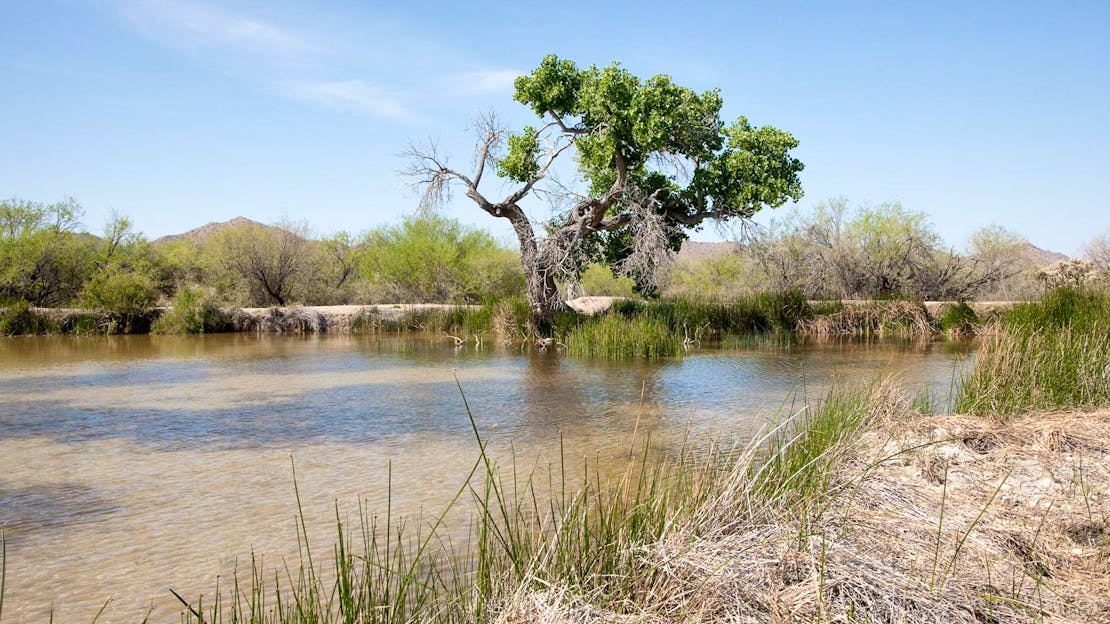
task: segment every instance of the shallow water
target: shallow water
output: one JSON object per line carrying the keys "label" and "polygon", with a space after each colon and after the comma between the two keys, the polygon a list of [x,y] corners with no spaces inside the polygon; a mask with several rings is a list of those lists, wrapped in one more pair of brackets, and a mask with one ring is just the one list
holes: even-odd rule
{"label": "shallow water", "polygon": [[252,551],[274,562],[297,554],[292,469],[294,463],[311,543],[330,550],[337,502],[342,516],[355,513],[360,501],[373,513],[384,513],[389,488],[393,512],[428,517],[438,512],[458,490],[478,453],[462,392],[478,427],[501,462],[525,473],[590,462],[617,471],[630,450],[650,438],[653,447],[674,448],[686,441],[743,440],[803,402],[803,396],[818,397],[834,379],[869,380],[894,373],[907,385],[946,396],[958,368],[966,365],[967,345],[857,342],[702,350],[682,359],[614,362],[573,359],[558,353],[526,353],[487,346],[458,349],[435,337],[289,336],[231,334],[203,336],[44,337],[0,339],[0,517],[9,550],[4,622],[46,621],[87,623],[109,598],[102,622],[139,621],[152,608],[151,621],[176,621],[180,607],[167,588],[189,597],[212,593],[218,575],[225,579],[249,562]]}

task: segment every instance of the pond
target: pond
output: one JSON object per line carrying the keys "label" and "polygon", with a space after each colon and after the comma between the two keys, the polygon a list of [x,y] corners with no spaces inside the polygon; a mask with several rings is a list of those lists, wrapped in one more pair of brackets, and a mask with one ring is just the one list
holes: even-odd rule
{"label": "pond", "polygon": [[[665,452],[685,444],[743,440],[822,393],[836,380],[869,380],[896,374],[906,386],[947,396],[954,378],[969,363],[969,344],[888,341],[706,348],[679,359],[615,361],[580,360],[561,353],[469,344],[462,348],[436,336],[280,335],[229,334],[200,336],[32,337],[0,340],[0,520],[7,542],[7,584],[3,606],[3,621],[88,622],[109,599],[102,621],[139,621],[152,609],[151,621],[176,620],[181,607],[168,588],[193,599],[248,566],[253,551],[275,565],[297,553],[295,471],[310,542],[330,551],[337,512],[343,519],[364,509],[428,519],[438,513],[459,490],[478,455],[475,426],[500,464],[524,475],[572,469],[580,475],[586,462],[602,471],[620,471],[631,450],[647,445]],[[462,512],[451,521],[464,533],[468,517]]]}

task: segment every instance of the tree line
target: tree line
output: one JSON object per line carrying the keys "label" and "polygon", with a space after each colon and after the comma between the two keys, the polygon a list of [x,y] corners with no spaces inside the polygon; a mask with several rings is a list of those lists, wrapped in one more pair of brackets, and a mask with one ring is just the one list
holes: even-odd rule
{"label": "tree line", "polygon": [[[415,216],[356,235],[344,232],[314,237],[307,223],[287,221],[269,225],[236,219],[206,233],[148,241],[125,216],[113,215],[97,234],[84,230],[82,207],[72,199],[52,204],[16,199],[0,200],[0,306],[77,307],[110,311],[125,318],[157,306],[170,306],[182,290],[219,307],[250,307],[387,303],[467,303],[526,296],[526,282],[518,251],[500,243],[489,233],[432,213]],[[721,253],[669,261],[650,288],[621,270],[620,264],[591,263],[558,282],[560,296],[615,295],[723,300],[764,292],[799,292],[811,299],[1034,299],[1052,282],[1078,284],[1110,275],[1110,233],[1095,239],[1086,247],[1085,258],[1047,266],[1029,254],[1030,244],[1017,234],[995,225],[974,233],[963,252],[947,246],[924,215],[893,203],[852,208],[844,200],[830,200],[809,211],[796,210],[769,227],[746,229]]]}
{"label": "tree line", "polygon": [[974,231],[963,250],[947,245],[924,213],[911,211],[894,202],[871,206],[851,207],[845,199],[835,199],[820,203],[811,211],[796,210],[763,228],[747,228],[740,233],[732,253],[707,261],[681,262],[674,268],[667,293],[673,296],[693,292],[718,292],[738,294],[745,289],[779,291],[796,290],[811,299],[1012,300],[1037,299],[1048,286],[1078,285],[1110,277],[1110,231],[1091,241],[1084,251],[1084,259],[1052,260],[1057,254],[1036,249],[1021,235],[996,224]]}
{"label": "tree line", "polygon": [[201,289],[209,302],[222,307],[252,307],[430,301],[472,303],[491,297],[508,297],[524,292],[517,254],[486,233],[440,216],[411,218],[355,236],[345,231],[315,238],[306,223],[285,221],[269,225],[238,219],[204,234],[151,241],[135,230],[129,218],[114,214],[98,234],[83,229],[83,209],[73,199],[51,204],[19,199],[0,200],[0,307],[20,303],[37,307],[81,307],[109,310],[125,316],[160,305],[170,305],[182,289]]}

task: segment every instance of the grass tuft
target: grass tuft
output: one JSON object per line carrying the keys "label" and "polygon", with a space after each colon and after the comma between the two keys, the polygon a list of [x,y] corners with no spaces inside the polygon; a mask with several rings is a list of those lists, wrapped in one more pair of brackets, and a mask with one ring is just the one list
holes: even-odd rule
{"label": "grass tuft", "polygon": [[567,352],[573,355],[597,358],[670,357],[680,355],[683,351],[683,339],[660,319],[647,316],[625,317],[618,314],[608,314],[597,318],[586,320],[566,337]]}
{"label": "grass tuft", "polygon": [[1071,408],[1097,408],[1110,404],[1110,294],[1062,289],[1046,295],[1043,301],[1014,306],[982,341],[974,369],[962,380],[957,395],[956,407],[958,411],[977,415],[993,415],[1008,419],[1029,412]]}

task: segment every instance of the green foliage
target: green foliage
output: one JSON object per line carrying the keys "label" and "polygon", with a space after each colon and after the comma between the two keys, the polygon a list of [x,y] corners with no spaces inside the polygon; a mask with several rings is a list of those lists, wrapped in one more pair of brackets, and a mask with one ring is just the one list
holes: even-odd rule
{"label": "green foliage", "polygon": [[526,126],[522,134],[511,134],[508,138],[508,148],[506,156],[497,162],[498,174],[518,182],[526,182],[536,174],[540,166],[537,161],[540,151],[537,130],[531,126]]}
{"label": "green foliage", "polygon": [[683,353],[682,338],[674,333],[663,320],[648,316],[626,317],[619,314],[608,314],[587,319],[570,331],[566,338],[567,352],[573,355],[596,358],[672,357]]}
{"label": "green foliage", "polygon": [[313,305],[331,305],[352,303],[359,298],[360,278],[359,267],[366,248],[347,231],[341,231],[316,241],[311,250],[311,259],[308,278],[304,286],[305,303]]}
{"label": "green foliage", "polygon": [[0,309],[0,336],[31,335],[54,333],[59,330],[58,324],[42,314],[33,310],[27,301],[16,301]]}
{"label": "green foliage", "polygon": [[106,311],[122,317],[142,315],[155,305],[158,295],[154,282],[150,276],[142,272],[117,266],[110,266],[96,273],[84,288],[82,300],[86,306],[93,309]]}
{"label": "green foliage", "polygon": [[512,296],[523,292],[523,279],[516,254],[503,248],[486,232],[465,227],[455,220],[434,216],[425,218],[410,217],[398,225],[380,228],[367,235],[365,255],[362,260],[361,271],[378,301],[392,303],[475,303],[486,298]]}
{"label": "green foliage", "polygon": [[179,289],[170,306],[152,325],[151,332],[162,334],[197,334],[221,332],[230,330],[230,320],[213,301],[209,292],[200,287],[185,286]]}
{"label": "green foliage", "polygon": [[768,283],[767,279],[757,266],[738,253],[729,252],[697,259],[680,259],[671,269],[661,293],[664,298],[693,299],[723,301],[735,300],[752,294]]}
{"label": "green foliage", "polygon": [[974,333],[975,327],[979,324],[980,320],[973,308],[966,302],[960,302],[944,306],[939,316],[938,321],[941,330],[953,335],[970,335]]}
{"label": "green foliage", "polygon": [[228,293],[234,293],[244,305],[263,307],[269,305],[283,306],[301,299],[311,264],[311,251],[308,238],[308,226],[303,223],[281,222],[274,226],[246,223],[219,231],[205,245],[205,251],[212,255],[208,269],[217,275]]}
{"label": "green foliage", "polygon": [[139,270],[115,265],[110,265],[97,272],[86,285],[82,294],[82,302],[86,307],[109,314],[121,324],[117,329],[126,333],[133,331],[135,321],[147,314],[156,303],[159,295],[154,281],[151,276]]}
{"label": "green foliage", "polygon": [[1016,306],[1003,317],[1002,327],[982,341],[973,371],[961,381],[957,399],[957,409],[962,412],[1008,418],[1035,411],[1069,408],[1101,408],[1110,406],[1110,339],[1110,294],[1070,289],[1061,289],[1047,294],[1043,301]]}
{"label": "green foliage", "polygon": [[626,276],[616,276],[608,266],[596,262],[586,267],[580,278],[580,284],[584,292],[590,296],[604,296],[631,297],[635,295],[635,280]]}
{"label": "green foliage", "polygon": [[0,302],[24,300],[36,306],[61,306],[71,303],[95,268],[96,253],[96,238],[78,232],[79,221],[83,211],[73,199],[50,205],[12,198],[0,202]]}

